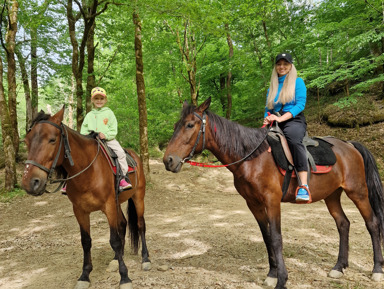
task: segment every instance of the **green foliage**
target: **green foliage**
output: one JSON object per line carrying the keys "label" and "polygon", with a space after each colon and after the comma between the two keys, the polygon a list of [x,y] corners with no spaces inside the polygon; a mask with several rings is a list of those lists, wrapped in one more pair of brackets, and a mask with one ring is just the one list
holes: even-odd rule
{"label": "green foliage", "polygon": [[[211,110],[224,117],[226,113],[226,90],[221,85],[228,73],[232,73],[231,90],[232,102],[231,119],[249,126],[260,126],[265,104],[265,99],[275,55],[285,50],[292,54],[300,77],[304,78],[309,94],[319,91],[321,96],[343,91],[346,98],[340,99],[332,106],[342,110],[356,106],[368,93],[382,94],[384,58],[381,44],[384,38],[382,1],[376,0],[367,1],[353,0],[294,1],[228,0],[221,1],[201,0],[192,1],[176,0],[149,0],[142,2],[126,2],[122,5],[109,4],[108,9],[96,17],[95,38],[95,75],[97,84],[105,88],[108,94],[108,104],[115,113],[119,124],[118,140],[126,147],[139,148],[139,121],[135,73],[134,30],[132,15],[135,8],[142,20],[142,34],[149,144],[154,154],[164,147],[171,136],[184,100],[190,100],[190,87],[185,79],[186,72],[176,40],[176,31],[183,38],[185,20],[189,20],[191,41],[196,42],[197,52],[196,74],[199,90],[198,102],[212,96]],[[47,110],[49,104],[55,113],[65,103],[68,107],[73,90],[70,45],[65,11],[62,0],[45,1],[29,0],[20,2],[18,43],[26,60],[26,65],[30,67],[30,35],[32,28],[38,30],[39,109]],[[25,123],[24,93],[19,89],[19,123]],[[227,35],[231,37],[234,47],[233,58],[229,58]],[[80,32],[83,25],[81,21],[76,25]],[[0,56],[6,60],[4,51],[0,49]],[[19,88],[23,86],[18,75]],[[87,75],[83,76],[84,89]],[[83,71],[87,71],[86,63]]]}

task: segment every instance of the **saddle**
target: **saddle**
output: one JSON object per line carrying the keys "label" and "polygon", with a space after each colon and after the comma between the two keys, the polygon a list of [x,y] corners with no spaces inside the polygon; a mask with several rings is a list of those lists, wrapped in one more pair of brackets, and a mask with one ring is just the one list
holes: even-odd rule
{"label": "saddle", "polygon": [[[100,145],[101,149],[109,163],[111,169],[116,176],[118,172],[119,164],[117,158],[117,156],[114,151],[109,148],[105,140],[101,140],[100,138],[96,137],[96,139]],[[124,149],[128,166],[128,174],[135,172],[137,168],[137,164],[136,162],[130,154]]]}
{"label": "saddle", "polygon": [[[268,133],[267,140],[271,148],[272,154],[281,174],[285,176],[282,188],[283,190],[283,199],[290,184],[291,177],[296,177],[294,164],[293,163],[293,159],[286,139],[281,129],[277,125],[271,127]],[[308,177],[309,179],[312,173],[319,174],[328,173],[336,162],[336,157],[332,149],[332,144],[322,138],[318,137],[310,138],[307,133],[303,140],[303,143],[306,149],[309,166],[308,173]]]}

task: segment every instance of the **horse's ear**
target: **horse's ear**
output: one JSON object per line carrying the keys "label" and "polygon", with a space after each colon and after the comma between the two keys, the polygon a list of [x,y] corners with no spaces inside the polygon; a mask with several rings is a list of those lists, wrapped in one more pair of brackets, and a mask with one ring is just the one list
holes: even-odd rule
{"label": "horse's ear", "polygon": [[64,117],[65,105],[63,105],[62,109],[53,116],[52,118],[55,118],[60,123],[62,122]]}
{"label": "horse's ear", "polygon": [[183,103],[183,109],[184,109],[189,105],[187,101],[185,100]]}
{"label": "horse's ear", "polygon": [[201,112],[202,113],[209,108],[211,101],[211,97],[210,97],[202,103],[197,109],[197,111]]}

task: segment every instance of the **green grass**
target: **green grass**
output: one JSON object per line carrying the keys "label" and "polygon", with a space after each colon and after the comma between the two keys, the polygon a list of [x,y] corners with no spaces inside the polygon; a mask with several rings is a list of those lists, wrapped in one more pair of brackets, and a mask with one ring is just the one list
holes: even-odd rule
{"label": "green grass", "polygon": [[9,192],[7,192],[3,189],[4,190],[0,190],[0,202],[3,203],[9,202],[13,200],[15,198],[20,197],[25,195],[26,193],[23,189],[19,188],[15,188],[15,189]]}

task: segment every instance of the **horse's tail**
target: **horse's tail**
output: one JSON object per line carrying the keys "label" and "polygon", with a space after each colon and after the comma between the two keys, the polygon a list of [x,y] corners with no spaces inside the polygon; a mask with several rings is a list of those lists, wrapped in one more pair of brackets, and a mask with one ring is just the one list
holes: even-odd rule
{"label": "horse's tail", "polygon": [[136,209],[135,205],[131,197],[128,201],[127,211],[128,221],[129,234],[131,242],[131,247],[133,251],[134,255],[138,253],[139,245],[139,236],[138,221]]}
{"label": "horse's tail", "polygon": [[360,153],[363,157],[365,170],[366,182],[368,188],[370,204],[375,214],[379,221],[380,225],[380,234],[383,241],[384,239],[384,197],[383,186],[381,181],[379,172],[374,158],[370,151],[366,147],[361,144],[357,142],[351,142],[354,146]]}

